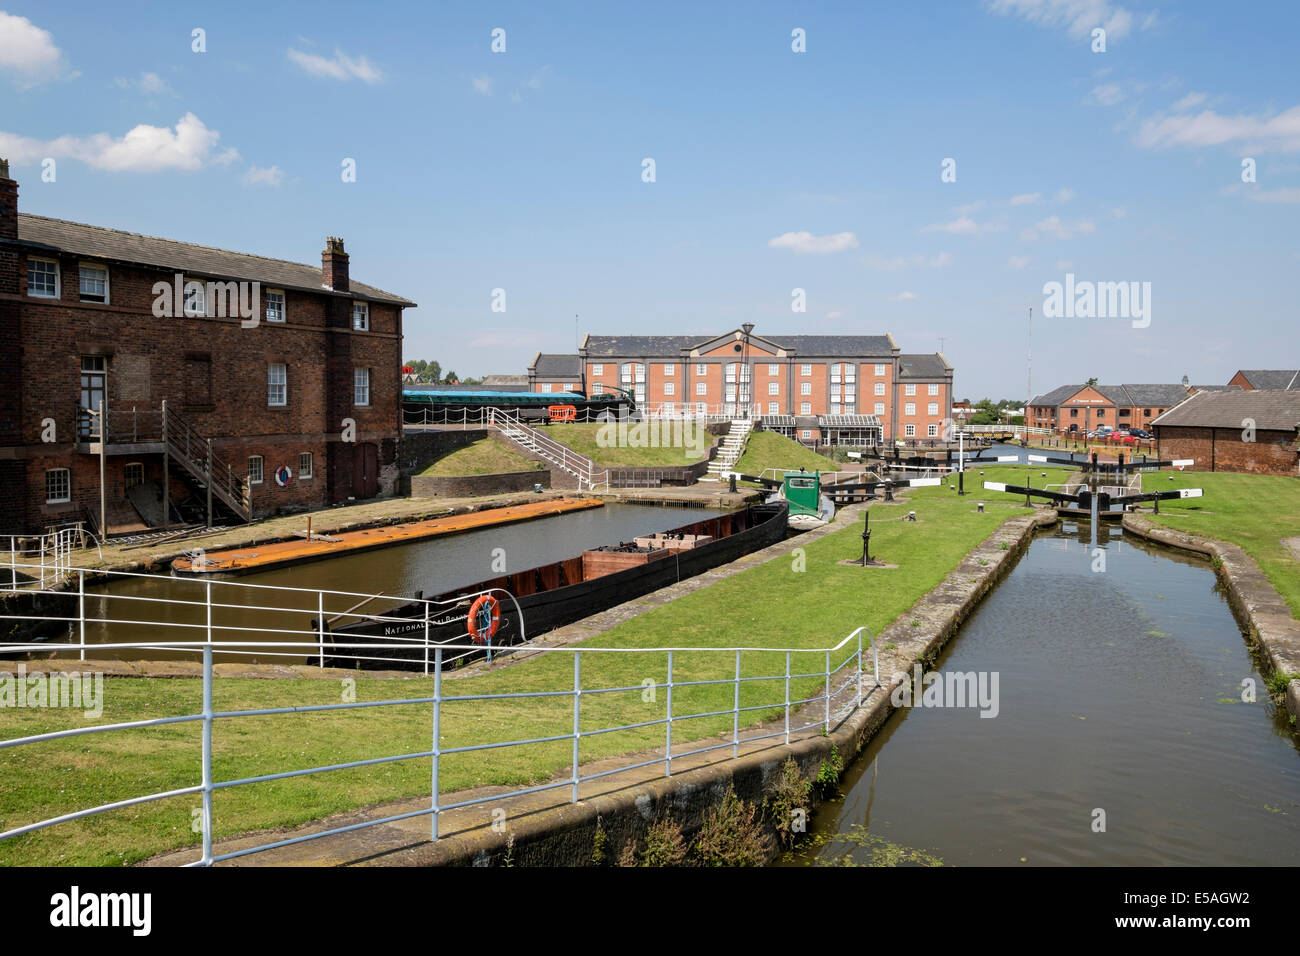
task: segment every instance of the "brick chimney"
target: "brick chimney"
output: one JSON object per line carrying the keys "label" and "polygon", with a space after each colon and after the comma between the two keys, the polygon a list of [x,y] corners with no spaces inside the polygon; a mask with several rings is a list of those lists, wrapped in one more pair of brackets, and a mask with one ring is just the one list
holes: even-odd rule
{"label": "brick chimney", "polygon": [[0,158],[0,239],[17,239],[17,209],[18,183],[10,178],[9,165],[6,159]]}
{"label": "brick chimney", "polygon": [[349,257],[344,248],[344,243],[342,239],[334,237],[327,237],[326,247],[322,254],[322,270],[324,286],[338,292],[349,292]]}

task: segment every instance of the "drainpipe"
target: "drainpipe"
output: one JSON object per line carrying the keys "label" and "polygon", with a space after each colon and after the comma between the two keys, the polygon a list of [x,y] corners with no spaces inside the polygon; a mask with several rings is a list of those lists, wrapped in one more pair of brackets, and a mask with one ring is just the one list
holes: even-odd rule
{"label": "drainpipe", "polygon": [[107,381],[105,381],[104,394],[101,399],[99,427],[100,447],[100,489],[101,545],[105,545],[108,528],[106,509],[106,452],[107,430]]}

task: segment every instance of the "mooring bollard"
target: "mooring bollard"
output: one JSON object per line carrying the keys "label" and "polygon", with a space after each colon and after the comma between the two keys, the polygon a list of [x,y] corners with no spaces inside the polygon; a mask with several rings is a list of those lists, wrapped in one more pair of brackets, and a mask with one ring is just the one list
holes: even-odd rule
{"label": "mooring bollard", "polygon": [[863,545],[863,551],[862,566],[865,567],[870,563],[869,548],[869,542],[871,534],[869,527],[869,509],[864,511],[864,529],[862,533]]}

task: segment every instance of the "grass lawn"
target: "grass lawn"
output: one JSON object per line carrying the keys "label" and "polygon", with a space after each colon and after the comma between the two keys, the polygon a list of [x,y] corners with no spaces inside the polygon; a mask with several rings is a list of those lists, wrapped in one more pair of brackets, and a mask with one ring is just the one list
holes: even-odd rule
{"label": "grass lawn", "polygon": [[[777,558],[638,616],[587,642],[584,647],[752,647],[829,648],[862,624],[879,633],[932,588],[1007,517],[1027,513],[1015,496],[979,491],[987,512],[976,514],[974,496],[959,498],[943,487],[912,490],[906,503],[872,505],[872,553],[899,568],[868,571],[836,563],[861,556],[860,523],[852,523],[804,546],[804,571],[789,557]],[[194,785],[200,778],[199,725],[187,724],[86,736],[0,751],[0,829],[140,794]],[[429,749],[432,707],[425,703],[347,711],[219,719],[214,728],[214,778],[220,780]],[[412,760],[221,790],[214,795],[215,836],[303,822],[343,810],[429,792],[430,760]],[[198,797],[188,796],[126,808],[0,843],[0,865],[124,865],[169,849],[199,844],[190,822]],[[93,721],[66,710],[0,708],[0,740],[68,727],[196,712],[202,686],[200,680],[106,678],[104,714]],[[563,734],[571,730],[572,700],[565,698],[445,703],[442,718],[443,747]],[[635,690],[583,697],[582,724],[584,731],[663,717],[665,694],[647,703],[639,685],[646,679],[665,680],[666,653],[654,651],[642,654],[587,654],[582,661],[583,688],[631,686]],[[485,784],[522,785],[543,781],[570,764],[571,741],[444,757],[440,769],[443,792]],[[222,679],[213,686],[217,710],[340,703],[340,684],[323,680]],[[447,695],[572,688],[573,655],[557,652],[493,673],[445,681]],[[731,730],[731,716],[684,719],[686,715],[731,708],[732,687],[721,685],[674,689],[675,740],[683,742]],[[585,738],[580,751],[584,761],[663,745],[662,725]],[[735,653],[677,652],[673,673],[676,681],[731,678]],[[432,693],[432,680],[380,681],[357,676],[356,701],[419,697]],[[742,683],[741,705],[768,707],[747,715],[750,722],[777,715],[783,698],[783,680]],[[783,674],[784,653],[755,650],[741,655],[744,676]],[[794,673],[821,669],[824,653],[795,653]],[[986,469],[986,479],[1017,483],[1024,470],[1003,466]],[[819,677],[792,681],[794,700],[820,692]],[[903,521],[908,509],[917,511],[917,523]],[[1064,469],[1053,469],[1051,481],[1063,481]]]}
{"label": "grass lawn", "polygon": [[[626,432],[620,434],[617,424],[580,423],[554,424],[540,428],[543,434],[571,448],[602,466],[642,467],[668,467],[692,464],[707,456],[714,437],[702,429],[691,428],[684,442],[680,424],[675,430],[668,422],[653,422],[642,424],[632,422],[625,425]],[[635,447],[642,444],[648,447]]]}
{"label": "grass lawn", "polygon": [[1147,491],[1199,487],[1204,489],[1204,498],[1161,502],[1161,516],[1149,516],[1161,525],[1231,542],[1243,548],[1258,564],[1289,605],[1294,616],[1300,617],[1300,564],[1282,543],[1283,539],[1300,535],[1300,481],[1293,477],[1201,472],[1169,472],[1144,478],[1143,487]]}
{"label": "grass lawn", "polygon": [[504,443],[489,437],[481,439],[469,445],[452,451],[434,460],[421,471],[421,475],[444,477],[497,474],[541,469],[541,464],[524,456]]}
{"label": "grass lawn", "polygon": [[814,453],[798,442],[774,432],[758,431],[749,437],[744,453],[734,469],[740,473],[759,476],[765,468],[774,468],[798,470],[801,466],[808,470],[833,471],[841,470],[841,466],[832,460]]}

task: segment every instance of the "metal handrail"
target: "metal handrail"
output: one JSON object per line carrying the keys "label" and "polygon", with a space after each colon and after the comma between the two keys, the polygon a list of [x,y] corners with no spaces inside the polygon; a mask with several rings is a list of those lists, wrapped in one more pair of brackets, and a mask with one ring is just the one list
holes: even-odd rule
{"label": "metal handrail", "polygon": [[[225,629],[213,623],[214,608],[247,606],[212,603],[213,586],[306,592],[311,590],[210,580],[202,580],[204,602],[180,602],[205,608],[204,623],[189,626],[203,630],[205,639],[193,641],[130,641],[93,645],[98,651],[163,650],[202,653],[202,706],[200,712],[60,730],[0,741],[0,750],[96,734],[182,723],[201,723],[201,776],[198,784],[135,796],[19,825],[0,833],[2,840],[122,808],[187,795],[201,798],[201,856],[190,865],[207,865],[259,852],[420,816],[430,816],[430,840],[439,840],[439,815],[454,809],[560,788],[570,788],[570,803],[578,802],[580,785],[620,772],[662,763],[665,776],[673,776],[673,761],[730,747],[735,758],[742,745],[782,737],[787,745],[792,735],[819,728],[823,734],[862,705],[867,696],[880,686],[878,652],[873,631],[861,625],[831,648],[751,647],[625,647],[529,646],[530,651],[573,655],[572,688],[510,693],[446,695],[442,687],[445,668],[461,655],[446,657],[447,652],[481,652],[477,644],[439,644],[432,647],[433,696],[328,704],[220,711],[213,709],[214,653],[249,647],[244,653],[266,653],[266,647],[300,649],[301,643],[279,640],[213,640],[214,632]],[[427,808],[217,854],[213,852],[213,795],[217,790],[413,759],[432,759],[431,798]],[[363,709],[426,703],[432,706],[431,747],[425,750],[223,780],[214,779],[212,761],[214,727],[220,721],[253,717]],[[563,779],[502,794],[443,802],[439,781],[440,761],[446,755],[480,753],[564,740],[572,743],[572,771]],[[665,691],[665,715],[632,723],[584,730],[581,725],[583,696],[644,691],[649,686],[585,687],[582,678],[582,661],[603,654],[667,654],[666,679],[652,686]],[[441,733],[444,703],[568,697],[572,702],[572,729],[534,738],[443,747]],[[580,747],[583,738],[655,726],[665,727],[664,755],[583,774]],[[674,723],[732,714],[731,740],[674,752]],[[731,678],[706,680],[674,680],[674,656],[683,653],[734,656]],[[731,708],[695,713],[673,712],[674,688],[732,685]],[[85,659],[84,569],[77,569],[81,582],[81,643],[0,644],[10,652],[80,649]],[[741,664],[743,653],[785,654],[784,673],[745,675]],[[741,684],[782,683],[784,700],[740,706]],[[784,719],[779,730],[741,736],[741,718],[779,709]],[[821,678],[821,692],[808,697],[792,698],[791,681]],[[410,643],[355,644],[342,641],[332,649],[409,650]],[[818,654],[820,670],[793,670],[794,654]],[[797,726],[793,722],[796,711],[822,702],[821,715]],[[316,591],[323,606],[323,594],[355,596],[352,592]],[[853,677],[836,682],[839,674],[853,664]],[[871,685],[864,694],[869,645]],[[240,628],[265,633],[281,632],[276,628]],[[278,611],[303,613],[301,608],[265,608]],[[852,650],[842,659],[832,657],[847,647]],[[0,619],[33,619],[5,614]],[[150,577],[121,571],[125,577]],[[133,600],[162,601],[134,596]]]}

